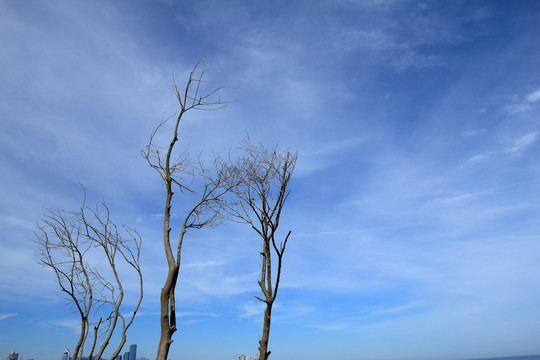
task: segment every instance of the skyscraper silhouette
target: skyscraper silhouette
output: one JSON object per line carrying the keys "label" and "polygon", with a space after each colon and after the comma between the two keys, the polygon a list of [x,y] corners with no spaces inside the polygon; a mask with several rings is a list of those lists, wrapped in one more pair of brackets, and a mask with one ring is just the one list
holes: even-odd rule
{"label": "skyscraper silhouette", "polygon": [[136,344],[131,344],[130,347],[129,355],[129,359],[123,359],[126,360],[136,360],[137,346]]}

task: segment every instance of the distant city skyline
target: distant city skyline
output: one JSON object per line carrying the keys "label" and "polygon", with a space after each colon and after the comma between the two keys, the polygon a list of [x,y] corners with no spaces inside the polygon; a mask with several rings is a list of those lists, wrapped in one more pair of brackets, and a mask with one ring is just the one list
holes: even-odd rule
{"label": "distant city skyline", "polygon": [[[529,355],[523,355],[503,357],[488,358],[470,359],[452,359],[455,360],[540,360],[540,354],[531,354]],[[24,360],[17,352],[13,351],[8,354],[5,360]],[[245,355],[236,354],[235,360],[257,360],[257,358]],[[136,359],[143,360],[151,360],[145,357],[140,357]],[[25,360],[34,360],[36,359],[29,358]],[[107,360],[109,359],[103,358],[100,360]],[[64,359],[64,353],[61,358]],[[68,352],[70,351],[66,349]]]}
{"label": "distant city skyline", "polygon": [[235,360],[258,360],[258,358],[250,356],[244,355],[236,355]]}
{"label": "distant city skyline", "polygon": [[14,351],[10,352],[6,358],[6,360],[19,360],[19,353],[18,353]]}

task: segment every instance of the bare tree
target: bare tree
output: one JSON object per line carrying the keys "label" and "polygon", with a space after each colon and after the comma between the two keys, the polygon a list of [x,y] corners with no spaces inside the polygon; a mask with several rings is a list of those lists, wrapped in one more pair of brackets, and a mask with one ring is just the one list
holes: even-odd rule
{"label": "bare tree", "polygon": [[[53,270],[61,291],[79,315],[81,324],[80,335],[73,352],[73,359],[83,359],[84,347],[90,333],[92,340],[88,358],[92,358],[99,340],[101,343],[95,357],[99,360],[110,342],[120,319],[121,325],[120,341],[110,359],[116,359],[126,341],[126,333],[133,321],[143,299],[143,278],[139,260],[141,245],[141,238],[135,230],[125,225],[118,227],[112,222],[108,206],[103,202],[101,208],[92,209],[83,204],[79,211],[48,209],[38,225],[36,236],[40,264]],[[138,280],[139,294],[134,310],[125,314],[121,308],[125,294],[123,283],[119,273],[119,267],[126,267],[136,273]],[[98,271],[98,264],[102,258],[106,258],[106,269],[101,265]]]}
{"label": "bare tree", "polygon": [[[163,226],[163,244],[168,266],[168,273],[160,295],[160,324],[161,332],[157,355],[157,360],[166,360],[172,341],[172,336],[177,329],[176,316],[175,290],[180,269],[182,245],[186,232],[190,229],[198,229],[219,224],[223,219],[222,215],[223,197],[231,187],[228,174],[229,168],[220,158],[213,161],[212,167],[206,168],[201,160],[194,162],[190,160],[186,149],[174,158],[175,148],[178,141],[180,124],[185,114],[191,110],[215,110],[224,109],[228,103],[220,99],[219,93],[224,87],[219,87],[207,92],[202,91],[206,69],[200,59],[196,64],[191,72],[184,88],[180,92],[173,77],[173,88],[180,108],[177,116],[164,119],[153,131],[145,148],[141,153],[151,167],[159,173],[165,186],[165,200]],[[171,240],[171,210],[175,187],[184,195],[193,195],[196,199],[187,206],[188,196],[184,196],[184,206],[188,209],[185,216],[178,224],[179,236],[174,247]],[[163,147],[158,146],[155,142],[156,135],[166,122],[175,118],[174,127],[168,145]]]}
{"label": "bare tree", "polygon": [[[242,147],[246,155],[240,159],[235,169],[240,185],[233,186],[233,190],[240,201],[238,205],[230,209],[234,217],[240,221],[249,224],[252,228],[262,239],[261,262],[261,271],[258,284],[264,296],[255,298],[266,304],[264,316],[262,336],[259,342],[259,360],[267,360],[270,354],[268,350],[272,308],[278,292],[281,276],[283,256],[291,231],[286,234],[282,241],[276,240],[276,234],[285,202],[290,192],[287,188],[296,164],[297,154],[288,152],[279,153],[277,148],[269,149],[262,146],[254,146],[248,139]],[[275,282],[271,279],[275,271]],[[272,264],[277,265],[274,270]]]}

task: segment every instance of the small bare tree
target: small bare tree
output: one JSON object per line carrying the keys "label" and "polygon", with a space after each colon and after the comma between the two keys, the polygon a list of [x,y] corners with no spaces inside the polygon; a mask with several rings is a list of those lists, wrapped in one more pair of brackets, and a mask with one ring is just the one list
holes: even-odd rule
{"label": "small bare tree", "polygon": [[[196,162],[190,161],[187,149],[175,157],[174,151],[178,141],[180,124],[185,114],[191,110],[215,110],[224,109],[228,103],[220,99],[218,94],[224,87],[219,87],[207,92],[203,92],[205,69],[201,59],[196,64],[191,72],[184,88],[180,92],[173,77],[173,87],[180,109],[175,118],[174,128],[167,146],[161,147],[155,144],[154,140],[158,132],[167,121],[175,117],[164,119],[153,131],[145,148],[141,153],[151,167],[159,173],[165,186],[165,200],[163,226],[163,244],[168,266],[168,273],[160,295],[160,325],[161,331],[156,360],[166,360],[172,341],[172,336],[177,329],[176,316],[175,290],[180,269],[182,245],[186,232],[190,229],[198,229],[219,224],[223,218],[222,208],[224,204],[223,197],[228,191],[230,187],[229,175],[229,167],[219,159],[214,160],[211,168],[206,168],[200,159]],[[192,195],[197,199],[188,205],[186,214],[179,223],[179,236],[174,248],[171,239],[171,214],[172,200],[176,186],[183,195]],[[188,198],[184,196],[184,205],[188,202]]]}
{"label": "small bare tree", "polygon": [[[297,154],[288,152],[279,153],[277,148],[269,149],[262,146],[254,146],[248,139],[241,148],[245,151],[245,156],[240,159],[235,169],[240,184],[233,187],[234,192],[240,200],[238,206],[230,208],[233,216],[240,221],[249,224],[252,228],[262,239],[261,262],[261,271],[258,284],[264,296],[255,298],[266,304],[264,316],[262,336],[259,342],[259,360],[267,360],[269,356],[268,345],[271,322],[272,307],[276,299],[281,277],[283,256],[291,231],[286,234],[282,241],[276,240],[276,234],[285,202],[290,192],[287,188],[296,164]],[[271,279],[275,271],[275,282]],[[274,263],[276,268],[271,267]],[[277,265],[275,262],[277,256]]]}
{"label": "small bare tree", "polygon": [[[126,333],[133,321],[143,299],[143,278],[139,260],[141,245],[141,238],[135,230],[125,225],[118,227],[112,222],[108,206],[103,202],[100,208],[91,209],[84,204],[78,211],[48,209],[43,216],[36,232],[36,243],[38,248],[40,264],[53,270],[61,291],[80,316],[81,326],[80,335],[73,353],[73,359],[83,359],[84,347],[90,333],[92,340],[88,358],[92,358],[99,339],[101,343],[94,358],[99,360],[108,346],[120,319],[121,325],[120,341],[110,359],[116,359],[126,341]],[[125,294],[123,283],[118,268],[126,266],[136,273],[139,289],[138,299],[134,309],[126,315],[121,308]],[[106,258],[106,269],[101,265],[99,271],[97,264]]]}

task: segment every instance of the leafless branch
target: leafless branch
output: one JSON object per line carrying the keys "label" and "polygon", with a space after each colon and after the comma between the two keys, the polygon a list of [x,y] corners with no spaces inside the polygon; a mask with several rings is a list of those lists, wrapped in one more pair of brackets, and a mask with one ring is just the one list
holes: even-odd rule
{"label": "leafless branch", "polygon": [[[47,209],[36,232],[36,243],[39,250],[39,263],[53,271],[61,291],[74,306],[79,314],[81,323],[81,332],[73,354],[73,359],[82,358],[86,341],[93,328],[92,342],[90,350],[91,357],[97,345],[98,338],[102,340],[95,358],[99,359],[108,345],[116,328],[119,317],[123,323],[122,335],[125,343],[125,334],[132,322],[142,300],[143,294],[142,290],[143,282],[139,259],[141,247],[141,238],[135,230],[126,226],[119,228],[112,222],[108,206],[103,202],[100,208],[90,209],[85,205],[87,194],[79,211],[71,211]],[[128,264],[135,272],[139,278],[140,293],[138,303],[131,315],[129,323],[125,324],[121,307],[124,296],[124,287],[116,267],[122,262]],[[104,257],[107,261],[113,280],[108,279],[108,274],[99,271],[90,263],[98,257]],[[115,353],[120,352],[123,342]],[[93,316],[100,320],[92,320]]]}
{"label": "leafless branch", "polygon": [[[151,133],[148,141],[141,153],[150,166],[159,173],[166,191],[164,208],[163,229],[163,244],[168,266],[167,278],[160,294],[161,332],[157,355],[157,360],[166,360],[172,340],[172,336],[176,330],[175,291],[181,264],[181,252],[184,237],[188,230],[218,225],[223,221],[222,210],[225,202],[224,197],[229,190],[230,181],[226,179],[228,167],[223,166],[220,160],[216,159],[211,167],[206,167],[200,159],[194,162],[190,160],[188,148],[176,156],[179,138],[179,129],[185,114],[192,110],[200,110],[207,111],[224,109],[230,102],[222,100],[218,94],[223,90],[230,87],[222,86],[206,91],[205,80],[206,70],[202,57],[194,66],[183,88],[179,88],[173,73],[173,91],[179,105],[179,110],[172,125],[172,132],[166,145],[157,145],[157,132],[163,129],[163,125],[174,117],[164,118]],[[184,218],[178,225],[180,234],[177,243],[172,245],[170,235],[172,226],[171,221],[171,212],[173,195],[177,189],[182,193],[196,199],[191,203],[185,198],[184,205],[187,210]]]}
{"label": "leafless branch", "polygon": [[[248,223],[262,239],[261,262],[261,273],[258,281],[263,297],[254,296],[258,300],[264,302],[266,306],[264,317],[262,337],[259,342],[259,360],[266,360],[270,353],[267,349],[268,345],[272,307],[277,295],[281,277],[283,256],[291,231],[288,232],[283,241],[278,244],[276,240],[276,235],[285,202],[289,194],[288,187],[298,156],[289,152],[279,153],[277,148],[268,149],[261,145],[257,146],[253,145],[248,138],[241,147],[245,155],[232,168],[236,174],[235,179],[239,179],[238,183],[231,188],[239,200],[226,208],[235,220]],[[272,263],[273,256],[277,257],[277,266],[275,284],[272,279],[273,272]]]}

